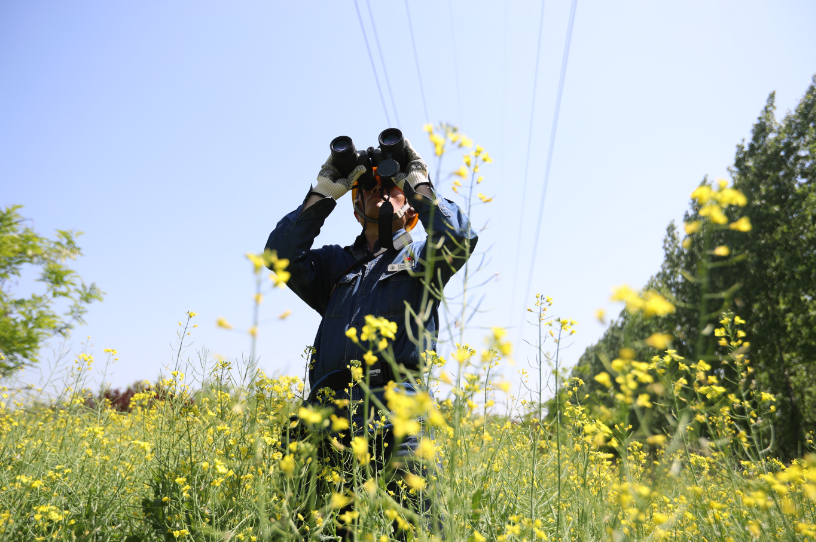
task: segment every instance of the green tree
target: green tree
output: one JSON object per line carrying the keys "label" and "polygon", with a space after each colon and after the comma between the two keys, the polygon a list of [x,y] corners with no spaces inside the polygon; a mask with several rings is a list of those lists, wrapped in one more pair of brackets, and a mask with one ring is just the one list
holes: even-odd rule
{"label": "green tree", "polygon": [[[658,352],[641,341],[652,333],[663,331],[674,337],[671,347],[690,360],[705,359],[717,370],[725,371],[714,354],[718,344],[713,332],[719,311],[730,308],[745,319],[750,347],[748,354],[756,370],[750,377],[760,388],[781,398],[774,422],[776,452],[788,457],[798,455],[808,433],[816,429],[816,246],[816,77],[797,107],[780,122],[774,116],[774,93],[753,128],[751,142],[738,145],[732,175],[735,187],[747,197],[747,205],[724,210],[729,222],[745,215],[753,228],[748,234],[723,228],[688,237],[682,245],[676,226],[670,224],[664,243],[664,261],[659,272],[650,279],[645,289],[655,289],[674,300],[679,310],[663,319],[649,320],[623,311],[598,342],[587,349],[572,372],[586,382],[581,394],[589,394],[592,401],[608,406],[614,400],[593,377],[606,369],[603,361],[614,359],[623,345],[634,347],[638,359],[649,359]],[[705,251],[718,245],[729,246],[731,258],[712,265]],[[700,219],[700,207],[693,201],[683,220],[688,224]]]}
{"label": "green tree", "polygon": [[[83,317],[87,310],[87,305],[96,300],[102,301],[104,293],[93,283],[87,286],[75,271],[66,265],[66,260],[74,260],[82,254],[74,239],[82,233],[71,230],[57,230],[55,241],[41,236],[25,224],[25,219],[17,212],[22,206],[14,205],[0,210],[0,324],[0,376],[6,376],[23,367],[36,364],[39,360],[39,350],[42,342],[56,335],[66,336],[75,325],[84,323]],[[29,297],[14,292],[26,264],[40,268],[38,281],[45,286],[45,294],[32,293]],[[56,310],[61,300],[67,303],[67,308],[61,315]]]}

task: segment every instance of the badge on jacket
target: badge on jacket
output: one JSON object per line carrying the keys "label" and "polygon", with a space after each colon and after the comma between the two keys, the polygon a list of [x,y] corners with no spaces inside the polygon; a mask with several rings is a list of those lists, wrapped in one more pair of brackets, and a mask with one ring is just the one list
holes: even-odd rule
{"label": "badge on jacket", "polygon": [[388,265],[387,270],[388,272],[405,270],[412,269],[416,267],[416,261],[410,257],[406,257],[403,263],[396,264],[392,264]]}

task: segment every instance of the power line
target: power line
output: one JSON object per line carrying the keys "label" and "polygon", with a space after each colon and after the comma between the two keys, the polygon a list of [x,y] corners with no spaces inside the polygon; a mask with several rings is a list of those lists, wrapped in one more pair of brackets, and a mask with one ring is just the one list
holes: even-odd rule
{"label": "power line", "polygon": [[409,7],[408,0],[405,0],[405,5],[407,17],[415,61],[417,69],[419,83],[423,106],[426,122],[430,122],[430,118],[428,114],[427,106],[422,82],[421,73],[416,47],[412,26]]}
{"label": "power line", "polygon": [[452,46],[454,64],[454,68],[456,92],[459,121],[459,128],[461,128],[463,121],[461,105],[459,80],[455,33],[454,24],[452,5],[452,0],[448,0],[449,8],[449,17],[451,30]]}
{"label": "power line", "polygon": [[388,78],[386,65],[379,41],[372,10],[370,5],[370,1],[366,0],[367,5],[371,21],[373,32],[375,37],[375,41],[381,61],[388,91],[397,123],[397,127],[400,127],[400,123],[395,102],[391,88],[389,78]]}
{"label": "power line", "polygon": [[[534,73],[532,100],[526,157],[521,204],[519,228],[519,236],[521,239],[523,230],[524,218],[524,212],[526,197],[526,192],[529,168],[529,163],[531,148],[531,142],[534,123],[534,116],[536,97],[538,73],[541,49],[541,44],[544,16],[545,2],[542,0],[538,37],[537,52]],[[515,300],[516,287],[517,283],[520,255],[522,243],[520,241],[517,245],[517,249],[514,268],[514,276],[511,303]]]}
{"label": "power line", "polygon": [[355,7],[357,12],[358,18],[370,61],[375,80],[384,110],[388,125],[390,126],[391,124],[383,94],[381,89],[374,62],[366,35],[357,0],[354,0]]}
{"label": "power line", "polygon": [[554,115],[546,163],[543,186],[539,208],[536,232],[532,251],[528,281],[525,298],[530,295],[530,290],[535,262],[537,245],[538,244],[547,188],[555,141],[565,79],[568,63],[571,40],[577,7],[577,0],[572,0],[565,46],[563,55],[560,75]]}
{"label": "power line", "polygon": [[[506,103],[506,61],[507,39],[507,17],[509,9],[507,1],[505,4],[504,12],[503,33],[502,68],[502,82],[501,105],[500,120],[501,118],[500,143],[499,149],[501,158],[504,158],[505,142],[505,133],[506,123],[505,119]],[[499,178],[504,179],[504,164],[507,160],[501,159],[499,167]]]}

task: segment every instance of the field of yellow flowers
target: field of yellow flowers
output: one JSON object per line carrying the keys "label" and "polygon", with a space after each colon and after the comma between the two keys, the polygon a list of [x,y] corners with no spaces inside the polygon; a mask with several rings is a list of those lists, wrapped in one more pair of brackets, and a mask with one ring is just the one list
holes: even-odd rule
{"label": "field of yellow flowers", "polygon": [[[664,353],[649,360],[634,360],[634,351],[625,347],[596,380],[609,390],[615,408],[585,406],[577,391],[582,381],[560,377],[559,340],[574,332],[575,321],[548,316],[553,300],[538,294],[529,313],[538,329],[539,356],[532,374],[523,373],[524,389],[513,391],[498,369],[511,360],[505,330],[493,328],[482,351],[461,342],[447,353],[425,352],[423,382],[435,394],[406,395],[393,386],[384,391],[382,404],[371,396],[360,364],[352,366],[349,387],[362,389],[366,404],[325,398],[325,408],[304,406],[305,383],[296,377],[269,378],[250,361],[239,363],[201,355],[198,362],[182,361],[181,349],[196,315],[190,311],[180,329],[177,367],[161,381],[145,385],[122,406],[89,393],[88,376],[95,362],[90,352],[79,353],[60,396],[47,399],[29,389],[3,388],[0,406],[0,534],[3,540],[244,540],[446,540],[455,541],[612,540],[808,540],[816,538],[816,455],[785,464],[769,456],[769,416],[777,399],[748,385],[750,354],[738,315],[725,311],[715,332],[721,339],[720,359],[734,368],[737,378],[728,389],[706,361],[685,359],[665,347],[666,337],[637,338],[663,347]],[[420,439],[415,459],[422,467],[408,474],[380,464],[386,429],[398,441],[413,435]],[[659,294],[620,288],[615,295],[631,310],[657,317],[675,308]],[[357,339],[387,357],[393,325],[370,316]],[[479,151],[469,152],[454,186],[465,193],[480,184]],[[258,280],[257,307],[263,297],[263,263],[275,269],[274,281],[285,282],[286,262],[269,255],[251,257]],[[469,148],[470,142],[448,126],[428,129],[440,159],[447,145]],[[723,185],[694,192],[709,205],[739,205],[738,193]],[[660,415],[669,420],[664,433],[648,435],[647,422],[633,428],[631,420]],[[353,412],[369,412],[368,400],[376,413],[367,419],[368,432],[354,426]],[[548,403],[540,382],[554,376],[557,393]],[[713,207],[706,220],[727,228]],[[416,502],[433,503],[417,514]],[[687,227],[690,236],[706,224]]]}

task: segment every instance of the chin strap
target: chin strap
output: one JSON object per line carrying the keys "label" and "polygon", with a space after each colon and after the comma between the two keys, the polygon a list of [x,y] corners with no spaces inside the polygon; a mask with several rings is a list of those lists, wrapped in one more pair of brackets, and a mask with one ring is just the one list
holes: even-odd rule
{"label": "chin strap", "polygon": [[[378,224],[380,219],[376,218],[372,218],[366,215],[365,212],[360,209],[355,202],[353,205],[355,212],[367,222]],[[404,206],[400,209],[394,212],[393,212],[391,222],[398,219],[405,215],[410,208],[410,205],[406,202]],[[392,210],[393,211],[393,208],[388,201],[388,203]],[[382,211],[380,214],[380,218],[382,218]]]}

